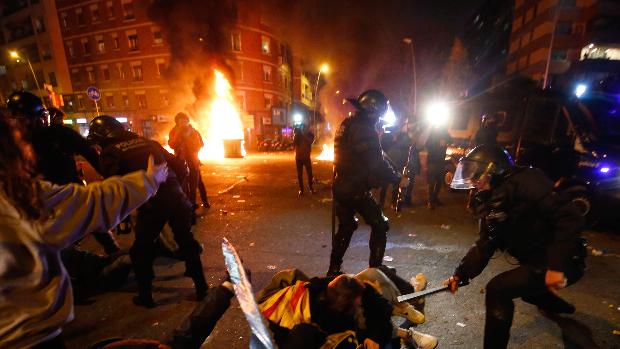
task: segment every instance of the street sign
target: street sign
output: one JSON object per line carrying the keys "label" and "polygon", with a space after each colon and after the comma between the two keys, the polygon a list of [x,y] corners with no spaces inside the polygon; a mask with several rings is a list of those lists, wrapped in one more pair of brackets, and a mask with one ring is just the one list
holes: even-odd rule
{"label": "street sign", "polygon": [[91,86],[87,88],[86,93],[89,98],[95,102],[100,100],[101,98],[101,94],[97,87]]}

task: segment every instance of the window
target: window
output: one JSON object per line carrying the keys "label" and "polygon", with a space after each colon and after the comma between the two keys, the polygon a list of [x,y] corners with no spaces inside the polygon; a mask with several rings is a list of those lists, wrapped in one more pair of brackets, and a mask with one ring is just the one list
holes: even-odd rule
{"label": "window", "polygon": [[160,90],[159,93],[160,93],[160,97],[164,106],[169,106],[170,104],[168,93],[168,90]]}
{"label": "window", "polygon": [[572,33],[572,22],[568,21],[559,21],[556,26],[555,30],[556,34],[564,35],[568,35]]}
{"label": "window", "polygon": [[51,72],[47,75],[49,75],[49,80],[51,85],[55,87],[59,86],[58,85],[57,80],[55,73],[56,72]]}
{"label": "window", "polygon": [[84,26],[85,24],[85,20],[83,12],[81,8],[77,9],[76,9],[75,13],[76,13],[77,22],[78,26]]}
{"label": "window", "polygon": [[271,82],[272,81],[272,77],[271,75],[272,71],[272,67],[267,65],[263,65],[263,81],[267,82]]}
{"label": "window", "polygon": [[236,63],[236,67],[235,72],[237,79],[241,81],[244,81],[244,75],[243,62],[241,61],[237,61]]}
{"label": "window", "polygon": [[560,0],[559,3],[560,6],[564,8],[571,8],[576,6],[576,0]]}
{"label": "window", "polygon": [[269,55],[271,51],[270,50],[270,38],[266,36],[262,36],[262,40],[261,49],[263,54]]}
{"label": "window", "polygon": [[122,97],[123,105],[126,107],[130,106],[129,105],[129,99],[127,93],[122,93]]}
{"label": "window", "polygon": [[136,98],[138,106],[141,109],[146,109],[147,107],[147,103],[146,94],[143,92],[136,92]]}
{"label": "window", "polygon": [[166,61],[163,59],[156,59],[155,64],[156,62],[157,71],[157,75],[160,76],[166,73]]}
{"label": "window", "polygon": [[78,108],[81,109],[85,109],[85,105],[84,98],[82,95],[78,95],[77,97],[78,101]]}
{"label": "window", "polygon": [[108,1],[106,5],[107,5],[108,16],[110,20],[115,18],[115,12],[114,5],[112,1]]}
{"label": "window", "polygon": [[81,81],[81,76],[78,69],[72,69],[71,73],[73,82],[76,83],[80,83]]}
{"label": "window", "polygon": [[82,40],[81,38],[81,42],[83,50],[83,53],[86,57],[86,55],[90,55],[91,52],[89,40],[87,38],[83,38]]}
{"label": "window", "polygon": [[49,44],[42,44],[41,47],[41,56],[43,60],[49,60],[53,57],[52,56],[51,50]]}
{"label": "window", "polygon": [[231,33],[231,46],[233,51],[240,52],[241,50],[241,36],[239,32],[235,32]]}
{"label": "window", "polygon": [[160,28],[152,28],[153,37],[153,41],[154,45],[159,45],[163,44],[163,38],[162,33]]}
{"label": "window", "polygon": [[264,101],[265,109],[267,110],[271,110],[272,106],[272,99],[273,99],[272,95],[269,94],[265,94],[264,97]]}
{"label": "window", "polygon": [[99,22],[101,19],[101,17],[99,7],[97,4],[94,4],[90,6],[91,15],[92,19],[92,22],[95,23]]}
{"label": "window", "polygon": [[115,50],[119,50],[120,48],[120,40],[119,42],[118,34],[114,33],[113,35],[112,33],[112,37],[113,49]]}
{"label": "window", "polygon": [[109,81],[111,77],[109,67],[106,65],[102,65],[101,68],[101,70],[104,82],[105,81]]}
{"label": "window", "polygon": [[553,50],[551,55],[551,59],[554,61],[562,61],[567,59],[567,50]]}
{"label": "window", "polygon": [[117,73],[120,80],[124,80],[125,78],[125,71],[122,63],[117,63],[116,67],[117,69]]}
{"label": "window", "polygon": [[138,43],[138,36],[136,32],[134,31],[127,33],[129,51],[137,51],[139,50]]}
{"label": "window", "polygon": [[63,29],[67,29],[69,28],[68,15],[66,12],[62,12],[60,17],[61,19],[61,24]]}
{"label": "window", "polygon": [[87,71],[88,79],[90,83],[95,83],[96,80],[94,71],[92,67],[87,67],[86,69]]}
{"label": "window", "polygon": [[135,62],[131,64],[132,77],[134,81],[143,81],[143,74],[142,67],[140,62]]}
{"label": "window", "polygon": [[34,27],[36,31],[37,32],[44,32],[45,30],[43,19],[38,17],[35,17],[34,19],[33,17]]}
{"label": "window", "polygon": [[122,3],[123,19],[126,20],[134,20],[135,18],[134,10],[132,0],[123,0]]}
{"label": "window", "polygon": [[102,36],[98,36],[96,37],[97,47],[97,53],[101,54],[105,53],[106,49],[105,48],[105,42]]}
{"label": "window", "polygon": [[106,103],[109,108],[114,108],[114,95],[112,94],[107,94],[105,98]]}

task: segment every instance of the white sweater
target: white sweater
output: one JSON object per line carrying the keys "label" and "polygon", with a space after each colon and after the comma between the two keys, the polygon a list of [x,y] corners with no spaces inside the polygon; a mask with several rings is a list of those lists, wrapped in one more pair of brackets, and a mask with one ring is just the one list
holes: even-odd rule
{"label": "white sweater", "polygon": [[21,218],[17,210],[8,200],[0,188],[0,348],[28,348],[59,335],[63,325],[73,319],[73,297],[69,279],[60,258],[60,251],[88,233],[107,230],[113,227],[157,192],[158,186],[154,178],[142,170],[122,177],[111,177],[104,181],[86,186],[74,185],[58,186],[41,181],[42,195],[45,208],[53,213],[50,219],[31,221]]}

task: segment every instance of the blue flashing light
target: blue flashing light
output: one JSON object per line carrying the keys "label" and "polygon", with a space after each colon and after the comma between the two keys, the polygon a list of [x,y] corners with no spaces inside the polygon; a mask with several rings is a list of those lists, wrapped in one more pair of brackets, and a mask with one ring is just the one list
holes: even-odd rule
{"label": "blue flashing light", "polygon": [[577,98],[581,98],[586,92],[588,88],[587,85],[583,84],[578,84],[575,89],[575,94]]}
{"label": "blue flashing light", "polygon": [[602,173],[606,173],[605,174],[609,172],[610,170],[610,168],[608,167],[602,167],[598,170]]}

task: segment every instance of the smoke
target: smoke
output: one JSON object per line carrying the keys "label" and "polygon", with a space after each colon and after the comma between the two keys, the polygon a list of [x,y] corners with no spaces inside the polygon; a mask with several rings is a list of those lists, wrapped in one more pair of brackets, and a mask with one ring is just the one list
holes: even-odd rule
{"label": "smoke", "polygon": [[154,0],[149,9],[149,17],[160,26],[163,34],[168,44],[171,56],[168,69],[165,76],[171,87],[171,94],[174,107],[180,110],[187,110],[194,115],[203,107],[211,95],[214,77],[213,67],[216,67],[230,78],[232,70],[227,63],[229,52],[229,30],[235,21],[236,10],[233,1],[213,0]]}
{"label": "smoke", "polygon": [[[327,84],[321,88],[321,102],[327,110],[338,110],[337,115],[347,111],[341,105],[342,96],[355,96],[368,88],[376,88],[385,92],[397,109],[405,113],[412,82],[410,47],[403,42],[404,37],[412,38],[416,56],[419,99],[424,99],[425,94],[432,95],[436,89],[443,65],[447,58],[454,36],[459,33],[469,15],[483,0],[454,1],[450,0],[418,1],[404,0],[339,0],[308,0],[300,1],[278,0],[262,0],[263,12],[273,27],[280,30],[282,38],[290,43],[295,54],[310,59],[311,65],[307,69],[316,71],[321,63],[328,62],[331,71],[325,78]],[[342,91],[337,96],[335,91]]]}

